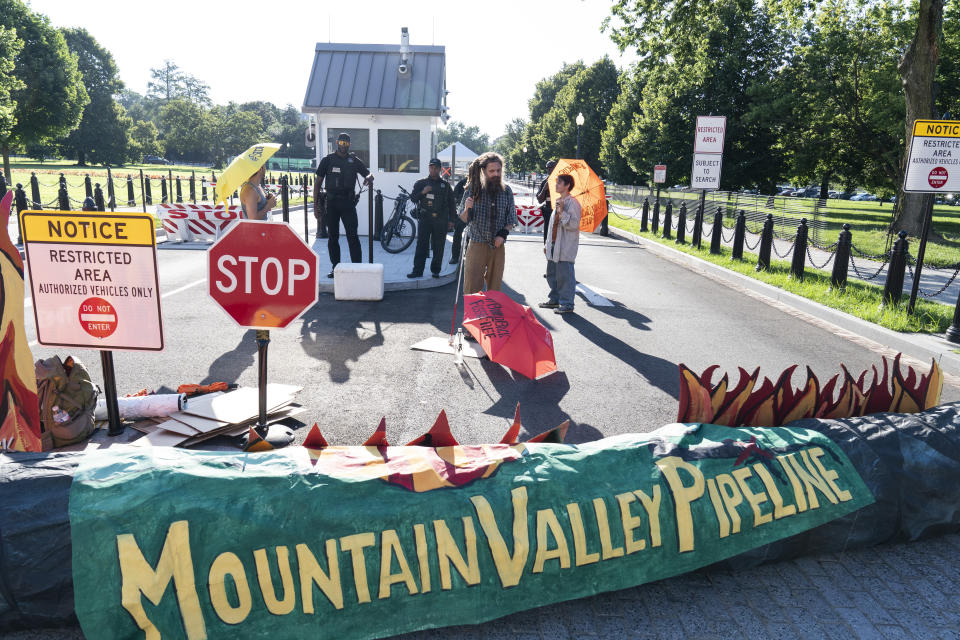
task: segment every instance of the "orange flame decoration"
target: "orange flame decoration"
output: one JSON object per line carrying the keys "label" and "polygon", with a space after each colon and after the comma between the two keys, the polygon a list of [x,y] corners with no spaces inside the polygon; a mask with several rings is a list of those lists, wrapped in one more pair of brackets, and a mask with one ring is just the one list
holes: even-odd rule
{"label": "orange flame decoration", "polygon": [[21,257],[8,235],[8,223],[14,191],[8,191],[0,202],[0,275],[2,282],[0,293],[0,331],[3,337],[0,343],[0,378],[3,382],[0,400],[0,451],[42,451],[42,445],[37,388],[32,356],[25,337],[23,309],[24,293],[24,272]]}
{"label": "orange flame decoration", "polygon": [[[463,486],[478,479],[490,477],[503,462],[518,459],[527,453],[527,443],[562,443],[569,426],[568,421],[523,443],[516,442],[521,426],[518,404],[513,422],[499,444],[461,445],[452,434],[445,411],[441,411],[430,430],[403,446],[389,446],[386,436],[386,420],[382,419],[373,435],[361,446],[331,446],[323,436],[318,425],[314,423],[302,446],[308,451],[314,472],[350,479],[379,479],[415,492],[422,492],[449,487]],[[272,446],[251,429],[248,437],[247,452],[269,451]]]}
{"label": "orange flame decoration", "polygon": [[779,426],[801,418],[837,419],[883,412],[914,413],[934,407],[939,403],[943,381],[942,370],[934,360],[927,375],[919,376],[912,367],[906,367],[906,375],[901,371],[900,360],[902,354],[897,354],[890,370],[886,358],[882,358],[882,377],[873,366],[873,379],[867,384],[868,369],[855,379],[842,363],[842,373],[835,375],[822,387],[808,366],[804,384],[796,390],[791,384],[791,377],[797,365],[789,366],[773,384],[767,377],[757,388],[759,368],[750,373],[740,367],[737,385],[730,390],[726,373],[714,387],[711,379],[718,366],[708,367],[700,377],[683,364],[679,365],[681,378],[678,422],[696,422],[730,426]]}

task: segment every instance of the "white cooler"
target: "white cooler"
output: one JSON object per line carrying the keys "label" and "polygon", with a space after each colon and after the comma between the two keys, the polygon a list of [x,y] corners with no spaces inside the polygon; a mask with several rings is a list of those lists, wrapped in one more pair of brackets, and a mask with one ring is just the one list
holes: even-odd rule
{"label": "white cooler", "polygon": [[336,300],[382,300],[384,292],[384,268],[382,263],[344,263],[340,262],[334,270],[334,292]]}

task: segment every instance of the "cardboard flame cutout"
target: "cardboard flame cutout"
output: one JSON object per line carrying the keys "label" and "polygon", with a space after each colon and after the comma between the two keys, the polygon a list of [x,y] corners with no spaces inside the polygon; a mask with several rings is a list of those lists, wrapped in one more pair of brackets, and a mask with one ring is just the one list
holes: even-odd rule
{"label": "cardboard flame cutout", "polygon": [[911,367],[906,367],[906,375],[901,371],[900,360],[902,354],[897,354],[890,369],[886,358],[882,358],[882,377],[874,366],[872,382],[867,383],[868,370],[863,371],[856,380],[842,364],[842,373],[835,375],[822,387],[808,366],[803,386],[795,390],[791,384],[791,377],[798,365],[789,366],[774,383],[766,377],[758,388],[759,367],[750,373],[740,367],[738,383],[730,390],[726,373],[714,387],[711,379],[718,366],[710,366],[699,376],[683,364],[679,364],[681,380],[678,422],[697,422],[731,426],[779,426],[801,418],[839,419],[881,412],[914,413],[930,409],[939,403],[943,381],[942,371],[934,360],[927,375],[920,375]]}
{"label": "cardboard flame cutout", "polygon": [[[343,478],[364,479],[377,478],[415,492],[424,492],[442,488],[463,486],[481,478],[491,477],[502,463],[522,457],[527,451],[527,442],[562,443],[569,426],[568,421],[523,443],[516,442],[521,426],[518,404],[513,422],[498,444],[462,445],[453,436],[445,411],[441,411],[431,428],[425,433],[403,446],[391,446],[386,439],[386,418],[382,418],[375,432],[362,446],[330,446],[315,422],[302,445],[309,453],[311,465],[316,472]],[[273,448],[251,428],[246,449],[250,452],[267,451]]]}
{"label": "cardboard flame cutout", "polygon": [[8,233],[8,224],[14,192],[9,190],[0,202],[0,274],[2,281],[0,292],[0,332],[3,336],[0,345],[0,377],[3,381],[2,396],[0,400],[0,451],[42,451],[42,445],[38,398],[33,358],[25,337],[23,309],[24,291],[24,268],[19,252],[13,244]]}

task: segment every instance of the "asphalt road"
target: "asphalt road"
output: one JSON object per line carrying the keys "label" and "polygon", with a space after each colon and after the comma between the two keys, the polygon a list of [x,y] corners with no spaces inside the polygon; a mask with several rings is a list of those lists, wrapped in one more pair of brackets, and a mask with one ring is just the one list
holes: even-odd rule
{"label": "asphalt road", "polygon": [[[337,302],[328,294],[286,331],[273,331],[269,352],[269,380],[304,386],[297,400],[307,408],[299,417],[307,427],[317,421],[330,444],[361,444],[385,415],[390,442],[405,443],[428,429],[441,409],[446,409],[454,435],[464,444],[498,441],[511,422],[518,401],[526,437],[571,420],[568,442],[583,442],[621,433],[649,431],[676,419],[679,362],[699,372],[716,363],[735,377],[738,365],[774,378],[792,364],[809,365],[823,383],[839,370],[842,361],[855,373],[881,362],[878,352],[734,291],[626,242],[584,235],[576,267],[578,280],[613,301],[613,307],[591,307],[579,296],[575,314],[560,316],[550,312],[538,314],[554,336],[559,372],[535,382],[488,361],[469,360],[459,369],[450,355],[410,350],[411,345],[429,336],[445,336],[450,329],[456,285],[386,294],[382,302]],[[175,388],[179,383],[223,381],[257,385],[255,333],[236,326],[205,293],[205,255],[198,251],[159,251],[159,262],[166,349],[159,353],[115,352],[119,394],[148,389]],[[517,301],[532,305],[546,298],[541,242],[532,237],[510,237],[504,288]],[[72,354],[85,362],[100,383],[99,354],[92,351],[33,346],[34,358]],[[598,607],[619,606],[626,592],[597,596],[581,607],[585,616]],[[76,630],[17,633],[16,638],[79,638]],[[943,401],[960,400],[960,388],[944,386]],[[502,624],[494,637],[528,637]],[[34,341],[32,311],[27,307],[27,325]],[[475,637],[473,630],[453,637]]]}

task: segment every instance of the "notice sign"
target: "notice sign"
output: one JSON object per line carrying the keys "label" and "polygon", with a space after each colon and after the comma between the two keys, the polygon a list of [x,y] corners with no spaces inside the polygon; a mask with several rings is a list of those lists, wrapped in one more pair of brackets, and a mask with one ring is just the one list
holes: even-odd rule
{"label": "notice sign", "polygon": [[666,180],[666,165],[655,165],[654,170],[654,183],[664,183]]}
{"label": "notice sign", "polygon": [[38,340],[42,345],[84,347],[104,350],[163,350],[163,335],[159,295],[153,218],[146,214],[125,214],[28,211],[22,213],[23,234]]}
{"label": "notice sign", "polygon": [[697,116],[694,150],[695,154],[705,153],[722,154],[724,145],[726,121],[726,116]]}
{"label": "notice sign", "polygon": [[715,190],[719,189],[720,179],[722,164],[722,154],[695,153],[691,177],[691,186],[694,189],[707,190]]}
{"label": "notice sign", "polygon": [[916,120],[914,124],[913,135],[905,176],[904,192],[934,193],[947,192],[960,192],[960,121],[936,120]]}

